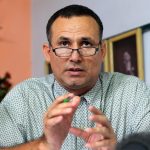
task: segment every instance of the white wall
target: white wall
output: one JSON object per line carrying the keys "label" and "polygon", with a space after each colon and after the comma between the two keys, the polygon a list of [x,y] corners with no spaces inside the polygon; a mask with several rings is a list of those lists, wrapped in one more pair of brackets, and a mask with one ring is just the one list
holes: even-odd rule
{"label": "white wall", "polygon": [[144,62],[145,66],[144,64],[145,74],[145,80],[148,85],[150,85],[150,30],[149,30],[143,33],[143,40],[144,54]]}
{"label": "white wall", "polygon": [[[33,73],[32,71],[33,76],[40,76],[44,74],[44,59],[41,51],[43,42],[47,41],[46,40],[46,33],[45,29],[47,21],[52,14],[57,10],[63,7],[64,6],[71,4],[82,4],[87,6],[94,10],[100,17],[103,22],[104,26],[104,38],[110,37],[119,33],[144,25],[148,23],[150,23],[150,0],[123,0],[125,1],[117,0],[84,0],[68,0],[70,1],[64,0],[43,0],[45,1],[37,0],[32,0],[32,67]],[[150,72],[150,70],[146,70],[146,74]],[[146,51],[150,51],[149,47]],[[150,63],[147,60],[146,63]]]}

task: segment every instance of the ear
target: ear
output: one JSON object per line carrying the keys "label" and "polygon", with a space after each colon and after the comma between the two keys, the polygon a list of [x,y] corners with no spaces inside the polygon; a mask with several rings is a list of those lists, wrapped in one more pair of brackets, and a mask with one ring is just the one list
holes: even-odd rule
{"label": "ear", "polygon": [[50,63],[50,52],[51,50],[48,44],[49,43],[44,43],[43,45],[43,49],[42,49],[46,62]]}
{"label": "ear", "polygon": [[107,49],[106,42],[104,41],[102,41],[101,46],[101,57],[103,62],[106,54]]}

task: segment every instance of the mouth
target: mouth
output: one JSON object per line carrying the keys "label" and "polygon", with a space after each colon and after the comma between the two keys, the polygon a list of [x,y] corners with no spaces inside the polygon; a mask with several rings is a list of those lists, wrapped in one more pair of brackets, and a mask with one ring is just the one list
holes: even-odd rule
{"label": "mouth", "polygon": [[68,71],[78,72],[79,71],[83,71],[83,69],[79,68],[69,68]]}
{"label": "mouth", "polygon": [[69,75],[74,76],[79,76],[80,75],[85,71],[81,68],[69,68],[68,70],[67,68],[67,73],[68,71]]}

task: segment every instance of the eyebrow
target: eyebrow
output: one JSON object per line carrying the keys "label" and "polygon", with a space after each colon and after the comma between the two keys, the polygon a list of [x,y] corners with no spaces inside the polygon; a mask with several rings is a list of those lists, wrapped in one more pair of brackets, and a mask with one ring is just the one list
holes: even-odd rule
{"label": "eyebrow", "polygon": [[[80,37],[82,38],[78,40],[83,41],[91,41],[92,43],[96,43],[95,42],[91,37]],[[69,41],[72,40],[68,37],[60,36],[58,40],[58,41],[61,40]]]}
{"label": "eyebrow", "polygon": [[94,43],[95,43],[94,39],[93,39],[90,37],[82,37],[81,40],[84,41],[90,41]]}
{"label": "eyebrow", "polygon": [[70,40],[68,37],[60,36],[58,40]]}

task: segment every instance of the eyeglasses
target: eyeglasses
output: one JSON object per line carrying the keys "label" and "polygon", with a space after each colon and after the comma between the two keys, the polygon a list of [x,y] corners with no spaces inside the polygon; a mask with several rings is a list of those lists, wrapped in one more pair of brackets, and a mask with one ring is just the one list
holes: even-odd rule
{"label": "eyeglasses", "polygon": [[72,55],[73,51],[77,51],[81,56],[87,57],[95,55],[96,53],[100,48],[99,46],[97,47],[83,47],[76,49],[74,49],[66,47],[61,47],[53,49],[53,53],[54,52],[56,56],[61,57],[70,57]]}

